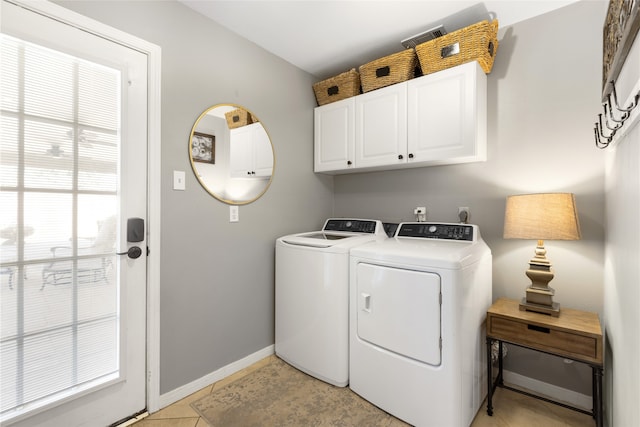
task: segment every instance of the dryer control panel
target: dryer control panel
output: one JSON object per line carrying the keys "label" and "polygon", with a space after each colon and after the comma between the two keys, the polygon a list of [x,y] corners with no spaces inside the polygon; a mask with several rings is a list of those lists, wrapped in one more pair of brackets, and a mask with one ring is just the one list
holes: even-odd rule
{"label": "dryer control panel", "polygon": [[325,224],[323,231],[357,232],[362,233],[368,233],[372,234],[376,232],[377,221],[373,220],[345,219],[328,219]]}
{"label": "dryer control panel", "polygon": [[425,222],[416,222],[412,223],[401,223],[395,237],[409,237],[420,238],[441,239],[475,242],[475,231],[473,225],[461,224],[431,223]]}

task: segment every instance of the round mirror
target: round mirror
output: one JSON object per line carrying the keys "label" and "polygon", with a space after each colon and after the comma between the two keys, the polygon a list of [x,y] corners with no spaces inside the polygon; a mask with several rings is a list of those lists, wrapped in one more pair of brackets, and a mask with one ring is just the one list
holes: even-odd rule
{"label": "round mirror", "polygon": [[192,167],[198,180],[205,190],[218,200],[228,204],[239,205],[251,203],[263,195],[271,183],[274,167],[274,151],[269,137],[264,127],[257,117],[244,107],[231,104],[218,104],[207,109],[199,116],[192,129],[189,140],[189,154]]}

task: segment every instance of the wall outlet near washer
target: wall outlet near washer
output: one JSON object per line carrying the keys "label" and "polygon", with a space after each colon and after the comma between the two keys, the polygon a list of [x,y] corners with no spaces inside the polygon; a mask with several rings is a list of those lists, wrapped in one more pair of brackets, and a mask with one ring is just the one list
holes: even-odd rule
{"label": "wall outlet near washer", "polygon": [[458,207],[458,218],[461,223],[468,223],[470,215],[469,208],[467,207]]}

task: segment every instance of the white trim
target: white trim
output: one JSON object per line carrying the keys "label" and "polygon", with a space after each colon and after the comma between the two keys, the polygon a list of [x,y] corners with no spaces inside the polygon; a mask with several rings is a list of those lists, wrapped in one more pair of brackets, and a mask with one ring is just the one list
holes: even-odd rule
{"label": "white trim", "polygon": [[160,311],[161,219],[161,185],[162,181],[161,160],[161,50],[157,45],[155,50],[148,53],[149,110],[148,181],[148,245],[150,253],[148,259],[147,282],[147,398],[147,410],[151,412],[159,409],[158,403],[160,392],[160,380],[159,376],[160,368]]}
{"label": "white trim", "polygon": [[147,260],[147,407],[150,412],[158,408],[159,392],[159,359],[160,261],[161,223],[160,219],[161,207],[161,47],[104,24],[48,1],[6,0],[19,6],[54,18],[69,25],[100,36],[143,53],[148,56],[148,144],[148,223],[147,230],[150,255]]}
{"label": "white trim", "polygon": [[186,384],[160,396],[159,399],[160,408],[168,406],[198,391],[239,371],[275,353],[275,346],[271,345],[244,358],[223,367],[198,379]]}
{"label": "white trim", "polygon": [[592,410],[593,403],[592,396],[583,394],[547,383],[509,371],[503,369],[503,376],[504,382],[544,396],[588,411]]}

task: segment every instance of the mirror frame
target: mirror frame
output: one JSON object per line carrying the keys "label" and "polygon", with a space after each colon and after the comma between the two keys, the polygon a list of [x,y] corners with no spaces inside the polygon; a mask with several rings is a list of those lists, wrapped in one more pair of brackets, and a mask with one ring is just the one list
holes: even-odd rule
{"label": "mirror frame", "polygon": [[[270,135],[263,123],[252,111],[241,105],[233,103],[220,103],[211,106],[201,113],[192,127],[189,135],[188,146],[189,160],[193,172],[197,180],[204,190],[217,200],[229,205],[245,205],[254,202],[263,196],[267,191],[272,183],[276,165],[275,149]],[[199,122],[213,110],[221,107],[230,107],[242,109],[246,111],[253,117],[257,119],[257,123],[260,123],[268,137],[272,153],[273,161],[272,172],[268,180],[264,185],[264,189],[254,197],[248,200],[229,200],[213,192],[200,177],[193,158],[192,151],[192,142],[195,133],[199,133],[197,129]]]}

